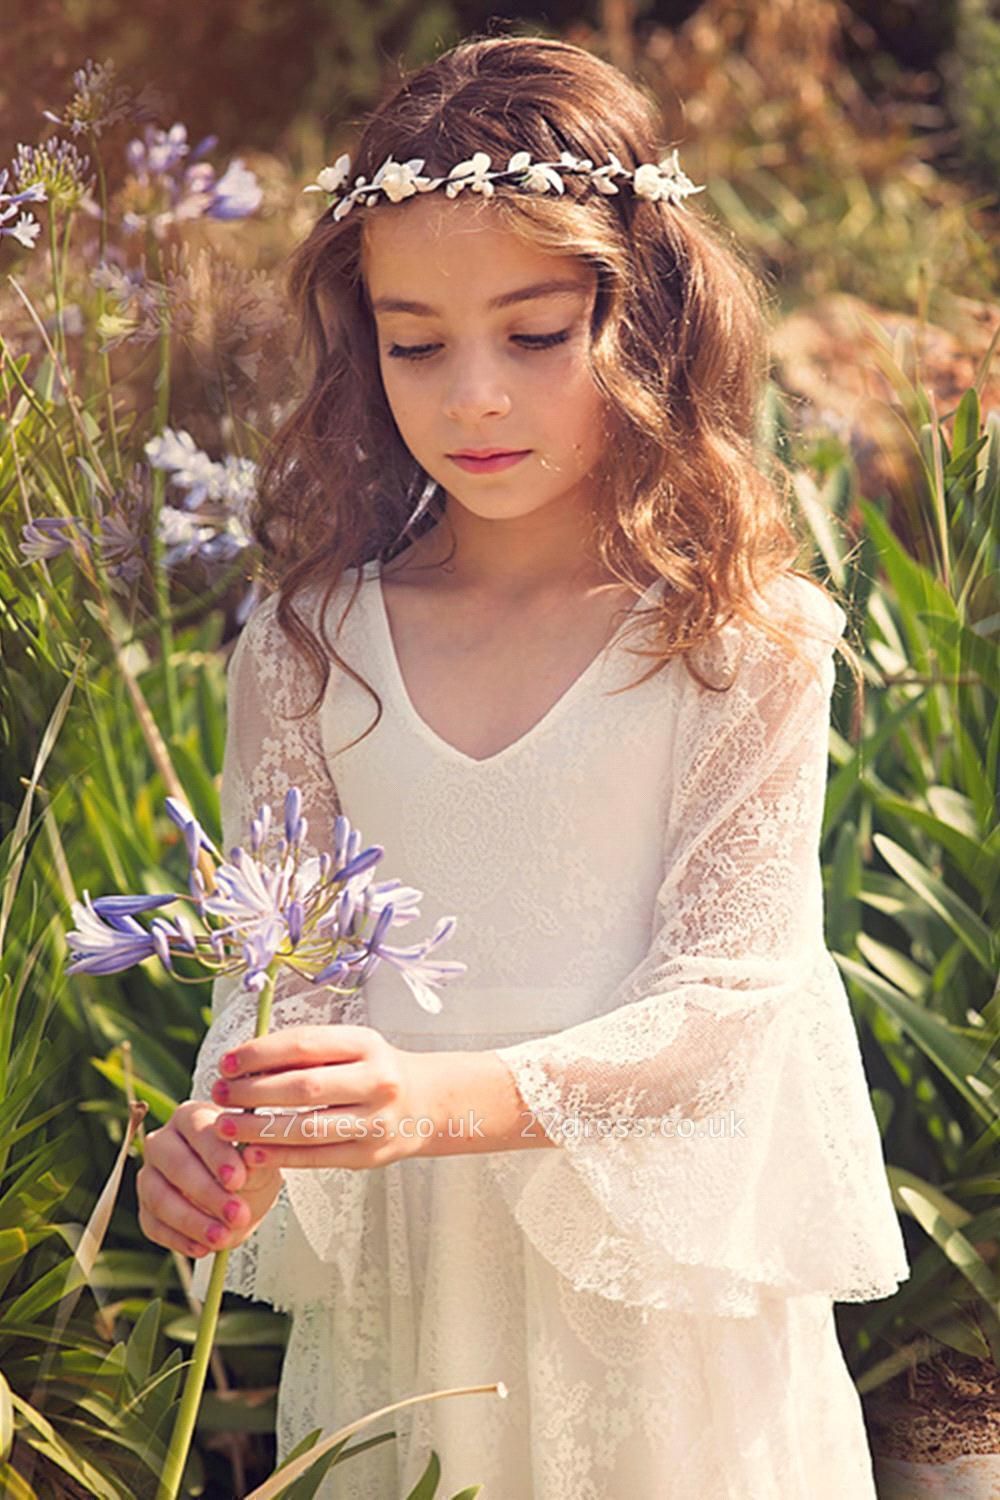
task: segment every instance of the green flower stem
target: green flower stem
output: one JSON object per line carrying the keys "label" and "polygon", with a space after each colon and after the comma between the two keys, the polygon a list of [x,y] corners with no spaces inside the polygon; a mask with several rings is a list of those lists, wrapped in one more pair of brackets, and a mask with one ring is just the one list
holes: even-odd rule
{"label": "green flower stem", "polygon": [[[114,389],[110,352],[106,348],[100,355],[104,392],[107,410],[107,428],[112,450],[114,471],[119,484],[124,481],[115,410]],[[99,222],[99,260],[105,262],[107,250],[107,219],[108,201],[106,177],[96,135],[91,127],[91,147],[97,168],[101,214]],[[98,290],[97,306],[98,322],[104,316],[107,305],[107,291],[101,286]]]}
{"label": "green flower stem", "polygon": [[[194,1432],[215,1337],[230,1250],[214,1253],[211,1274],[199,1321],[195,1344],[155,1500],[177,1500]],[[269,1024],[277,964],[273,961],[267,972],[267,982],[259,995],[255,1038],[266,1034]]]}
{"label": "green flower stem", "polygon": [[[150,528],[150,557],[154,590],[155,613],[158,627],[165,706],[169,737],[173,738],[180,732],[180,710],[172,656],[173,638],[169,584],[164,558],[165,545],[158,531],[166,478],[163,470],[155,468],[152,475]],[[163,283],[164,267],[156,240],[151,231],[147,237],[148,251],[160,286],[160,330],[158,344],[158,371],[155,383],[156,399],[153,430],[159,435],[167,424],[170,405],[171,349],[171,328],[168,291]]]}
{"label": "green flower stem", "polygon": [[[62,289],[57,244],[56,218],[55,205],[50,205],[48,221],[50,261],[55,308],[55,345],[59,350],[65,370],[65,347],[62,324]],[[56,374],[55,360],[50,367],[45,393],[46,402],[53,403]]]}

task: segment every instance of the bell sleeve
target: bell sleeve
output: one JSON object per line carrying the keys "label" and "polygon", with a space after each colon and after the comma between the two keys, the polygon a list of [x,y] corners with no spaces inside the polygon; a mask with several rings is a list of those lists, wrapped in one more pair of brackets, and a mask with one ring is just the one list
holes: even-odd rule
{"label": "bell sleeve", "polygon": [[732,682],[724,692],[704,688],[684,669],[677,695],[676,754],[649,952],[594,1017],[557,1033],[495,1049],[555,1149],[489,1153],[484,1157],[509,1208],[532,1246],[576,1289],[644,1308],[752,1317],[764,1296],[822,1293],[834,1300],[863,1301],[888,1296],[909,1273],[846,991],[824,938],[820,837],[826,785],[834,647],[847,622],[843,610],[805,580],[790,578],[802,628],[795,633],[804,661],[748,622],[728,623],[713,638],[699,670],[712,681]]}
{"label": "bell sleeve", "polygon": [[[334,819],[342,809],[323,752],[315,712],[296,718],[309,704],[314,689],[309,675],[288,671],[289,643],[275,616],[274,596],[257,607],[238,639],[227,668],[227,725],[220,793],[223,853],[247,841],[251,819],[263,801],[269,803],[279,819],[288,785],[299,785],[308,825],[303,854],[316,855],[331,846]],[[359,1174],[340,1173],[336,1193],[304,1205],[305,1224],[293,1205],[297,1181],[309,1174],[288,1169],[274,1204],[253,1234],[229,1254],[224,1289],[293,1312],[310,1302],[324,1301],[331,1273],[313,1251],[310,1235],[324,1239],[341,1211],[349,1228],[356,1220],[347,1200],[359,1192]],[[190,1097],[207,1101],[224,1051],[255,1034],[258,996],[242,989],[240,975],[218,976],[212,986],[212,1020],[197,1054]],[[277,975],[272,1003],[271,1030],[302,1024],[367,1023],[363,995],[340,996],[284,968]],[[204,1299],[213,1258],[207,1256],[194,1263],[193,1284],[196,1295]],[[317,1213],[323,1216],[322,1224],[310,1222]]]}

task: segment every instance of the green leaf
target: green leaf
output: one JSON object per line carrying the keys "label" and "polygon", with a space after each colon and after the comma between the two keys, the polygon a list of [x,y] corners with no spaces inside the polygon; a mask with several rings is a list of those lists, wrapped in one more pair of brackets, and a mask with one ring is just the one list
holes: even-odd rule
{"label": "green leaf", "polygon": [[[132,1080],[135,1097],[146,1102],[149,1106],[152,1114],[162,1126],[169,1121],[177,1106],[177,1102],[133,1072]],[[91,1057],[90,1061],[97,1071],[118,1087],[124,1097],[127,1091],[124,1069],[120,1062],[110,1059]]]}
{"label": "green leaf", "polygon": [[980,424],[980,406],[978,394],[974,387],[970,387],[963,393],[956,410],[953,428],[953,446],[955,454],[959,454],[978,441]]}
{"label": "green leaf", "polygon": [[62,1261],[45,1273],[26,1290],[4,1309],[4,1317],[14,1321],[34,1319],[42,1312],[79,1288],[86,1284],[86,1277],[77,1259],[73,1256]]}
{"label": "green leaf", "polygon": [[423,1474],[408,1494],[405,1500],[433,1500],[440,1480],[440,1461],[436,1452],[432,1449],[427,1465]]}
{"label": "green leaf", "polygon": [[997,969],[996,942],[988,927],[957,894],[948,889],[942,880],[924,867],[902,847],[882,834],[874,834],[873,840],[880,854],[905,883],[934,911],[945,921],[992,977]]}
{"label": "green leaf", "polygon": [[995,1124],[995,1112],[968,1081],[988,1065],[990,1046],[988,1037],[975,1042],[935,1013],[911,1000],[872,971],[843,954],[834,951],[832,955],[844,974],[852,979],[901,1025],[906,1033],[964,1097],[978,1117]]}
{"label": "green leaf", "polygon": [[139,1386],[149,1377],[155,1350],[162,1303],[157,1299],[150,1303],[133,1328],[126,1347],[126,1373],[135,1388]]}
{"label": "green leaf", "polygon": [[10,1386],[0,1370],[0,1459],[6,1460],[11,1451],[14,1432],[14,1417]]}
{"label": "green leaf", "polygon": [[[903,824],[922,829],[953,856],[961,874],[980,889],[985,897],[992,890],[996,883],[1000,869],[1000,852],[995,852],[992,861],[985,857],[981,840],[969,836],[954,825],[953,821],[948,822],[910,801],[898,796],[875,794],[875,805],[881,811],[897,816]],[[958,800],[961,795],[956,792],[953,797]],[[939,793],[946,789],[934,788]]]}
{"label": "green leaf", "polygon": [[922,616],[932,642],[947,661],[949,671],[966,675],[974,672],[995,697],[1000,696],[1000,654],[995,641],[990,641],[952,616],[929,612]]}
{"label": "green leaf", "polygon": [[[288,1317],[284,1314],[249,1310],[220,1313],[214,1343],[219,1347],[235,1347],[284,1346],[287,1341],[289,1326]],[[164,1327],[164,1334],[182,1343],[193,1344],[196,1338],[199,1320],[191,1313],[185,1313],[170,1320]]]}
{"label": "green leaf", "polygon": [[[985,1312],[993,1314],[993,1322],[997,1323],[997,1310],[1000,1305],[1000,1282],[961,1230],[953,1227],[926,1194],[912,1187],[902,1186],[899,1190],[899,1197],[946,1257],[973,1286],[986,1304]],[[1000,1363],[1000,1340],[997,1340],[993,1357]],[[987,1338],[992,1330],[987,1327]]]}

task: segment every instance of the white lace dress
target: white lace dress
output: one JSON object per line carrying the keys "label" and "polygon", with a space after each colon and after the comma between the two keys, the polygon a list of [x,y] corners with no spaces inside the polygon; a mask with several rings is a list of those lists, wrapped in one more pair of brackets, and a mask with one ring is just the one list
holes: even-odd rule
{"label": "white lace dress", "polygon": [[[321,1021],[372,1024],[403,1049],[496,1049],[557,1147],[406,1160],[378,1170],[288,1170],[278,1201],[258,1231],[231,1257],[226,1287],[294,1314],[279,1394],[279,1457],[317,1426],[328,1431],[393,1400],[437,1388],[503,1380],[510,1394],[455,1397],[410,1408],[375,1428],[398,1437],[333,1470],[318,1492],[326,1500],[398,1500],[417,1479],[433,1446],[442,1460],[441,1498],[479,1482],[483,1500],[875,1500],[861,1405],[838,1345],[831,1303],[885,1298],[909,1275],[846,992],[824,940],[819,842],[826,776],[834,645],[846,618],[801,579],[770,585],[765,606],[797,614],[814,677],[760,630],[732,621],[698,657],[704,676],[734,685],[725,693],[702,689],[680,661],[616,697],[650,665],[617,636],[531,730],[482,761],[446,744],[415,712],[399,670],[376,563],[367,564],[336,647],[380,695],[384,714],[371,736],[345,749],[374,716],[374,700],[336,666],[318,712],[298,720],[281,717],[308,702],[315,684],[295,661],[266,600],[249,621],[229,664],[229,731],[222,788],[224,847],[243,841],[251,811],[264,799],[279,807],[288,783],[300,785],[315,850],[339,808],[385,853],[378,872],[423,890],[421,933],[445,914],[459,918],[447,948],[469,971],[443,990],[440,1016],[421,1011],[397,973],[384,963],[353,1002],[280,982],[271,1025]],[[255,1006],[217,980],[211,1027],[200,1052],[191,1094],[207,1099],[222,1051],[253,1032]],[[358,580],[353,569],[341,582],[326,619],[331,636]],[[632,609],[652,603],[658,581]]]}

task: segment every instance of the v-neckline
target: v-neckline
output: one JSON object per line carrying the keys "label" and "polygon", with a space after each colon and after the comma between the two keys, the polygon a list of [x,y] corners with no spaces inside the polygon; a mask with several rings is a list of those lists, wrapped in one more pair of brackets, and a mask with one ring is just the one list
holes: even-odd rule
{"label": "v-neckline", "polygon": [[[621,624],[561,694],[531,726],[514,740],[493,754],[485,757],[473,757],[443,738],[417,711],[402,673],[383,592],[380,561],[376,559],[364,565],[363,570],[367,578],[380,641],[395,691],[404,712],[419,734],[440,753],[465,765],[484,769],[495,766],[522,750],[560,715],[596,670],[602,658],[621,630]],[[645,603],[650,599],[663,580],[657,577],[626,611],[624,624]]]}

